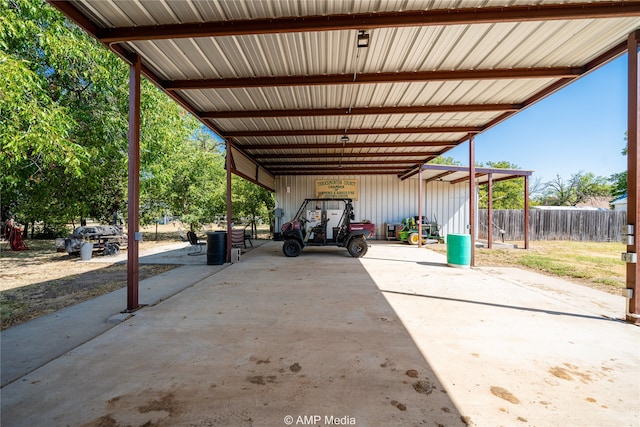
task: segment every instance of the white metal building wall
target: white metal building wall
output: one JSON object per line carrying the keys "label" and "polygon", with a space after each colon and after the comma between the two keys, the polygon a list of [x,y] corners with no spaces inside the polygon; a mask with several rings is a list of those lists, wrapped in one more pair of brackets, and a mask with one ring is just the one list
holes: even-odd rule
{"label": "white metal building wall", "polygon": [[[368,220],[376,225],[376,238],[385,238],[385,223],[400,223],[403,218],[418,215],[418,180],[414,178],[402,181],[395,176],[387,175],[350,175],[338,177],[342,179],[356,179],[358,183],[358,200],[354,202],[355,221]],[[457,233],[468,233],[467,226],[469,221],[468,204],[468,183],[452,184],[445,182],[431,182],[423,186],[425,193],[423,197],[423,215],[431,220],[435,217],[440,225],[442,234]],[[276,198],[276,207],[283,209],[284,215],[275,225],[279,227],[294,216],[304,198],[314,198],[314,184],[316,179],[336,179],[335,176],[316,175],[316,176],[275,176]]]}

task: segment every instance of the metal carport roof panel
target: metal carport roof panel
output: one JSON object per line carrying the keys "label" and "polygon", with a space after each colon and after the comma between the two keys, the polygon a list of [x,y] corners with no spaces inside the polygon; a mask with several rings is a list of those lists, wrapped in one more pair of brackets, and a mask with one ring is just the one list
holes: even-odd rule
{"label": "metal carport roof panel", "polygon": [[[269,174],[343,174],[346,167],[355,172],[406,175],[426,162],[498,123],[625,52],[628,34],[640,28],[640,1],[476,1],[472,0],[336,1],[159,1],[149,2],[76,0],[51,2],[124,59],[139,55],[146,75],[231,144],[237,152]],[[359,30],[367,30],[370,46],[361,49],[356,46]]]}

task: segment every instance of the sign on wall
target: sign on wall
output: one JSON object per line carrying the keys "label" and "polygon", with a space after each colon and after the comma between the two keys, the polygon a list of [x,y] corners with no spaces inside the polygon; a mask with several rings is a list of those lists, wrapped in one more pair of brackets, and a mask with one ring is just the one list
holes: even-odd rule
{"label": "sign on wall", "polygon": [[315,198],[349,198],[355,201],[357,200],[358,190],[358,179],[339,179],[321,180],[319,179],[315,181]]}

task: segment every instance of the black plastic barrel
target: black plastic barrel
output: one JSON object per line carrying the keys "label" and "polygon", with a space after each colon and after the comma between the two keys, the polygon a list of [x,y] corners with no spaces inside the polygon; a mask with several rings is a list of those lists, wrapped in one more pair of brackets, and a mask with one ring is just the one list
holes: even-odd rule
{"label": "black plastic barrel", "polygon": [[227,233],[223,231],[219,231],[215,232],[211,232],[207,233],[207,265],[221,265],[225,263],[226,259],[226,245]]}

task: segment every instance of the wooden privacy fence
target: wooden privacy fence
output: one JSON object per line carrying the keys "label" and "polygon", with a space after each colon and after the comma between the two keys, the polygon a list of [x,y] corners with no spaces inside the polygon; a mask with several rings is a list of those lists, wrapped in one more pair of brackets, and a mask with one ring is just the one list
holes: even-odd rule
{"label": "wooden privacy fence", "polygon": [[[563,240],[609,242],[621,242],[621,229],[627,222],[626,211],[564,210],[553,210],[531,209],[529,231],[530,240]],[[502,237],[501,230],[504,230],[504,240],[524,240],[524,210],[493,210],[493,235],[494,241],[500,241]],[[478,238],[487,240],[487,221],[488,211],[480,208],[478,216],[479,225],[478,230]]]}

